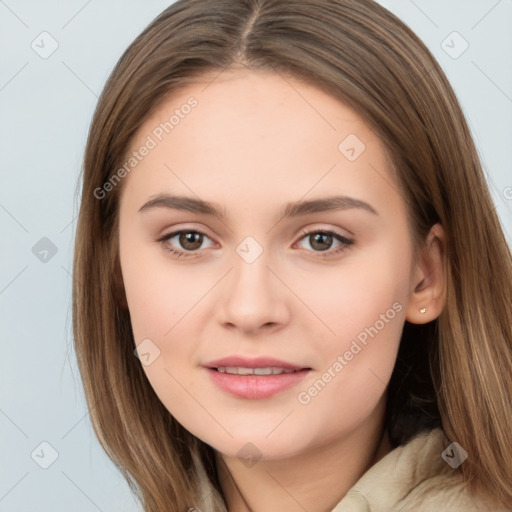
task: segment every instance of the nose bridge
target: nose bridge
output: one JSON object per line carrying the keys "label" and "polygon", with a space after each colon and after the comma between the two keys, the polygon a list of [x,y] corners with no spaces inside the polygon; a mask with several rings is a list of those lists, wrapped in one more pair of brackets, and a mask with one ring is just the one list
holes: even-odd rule
{"label": "nose bridge", "polygon": [[234,269],[231,285],[232,291],[232,296],[238,296],[239,301],[256,304],[260,300],[264,298],[268,301],[271,296],[263,297],[272,294],[270,289],[273,288],[271,281],[274,277],[268,267],[271,267],[270,255],[270,251],[265,249],[254,237],[250,236],[243,240],[236,248],[236,255],[233,259]]}
{"label": "nose bridge", "polygon": [[227,289],[223,290],[222,305],[223,321],[237,325],[241,328],[251,330],[268,323],[278,323],[284,321],[285,303],[285,289],[271,270],[272,264],[270,256],[271,252],[267,250],[253,237],[248,236],[236,248],[232,260],[234,268],[227,282]]}
{"label": "nose bridge", "polygon": [[233,259],[234,270],[232,280],[232,285],[238,288],[240,286],[243,290],[251,295],[251,289],[255,292],[264,292],[270,285],[269,278],[272,274],[269,269],[271,262],[269,256],[269,251],[263,250],[258,254],[255,248],[241,243],[236,250],[237,255]]}

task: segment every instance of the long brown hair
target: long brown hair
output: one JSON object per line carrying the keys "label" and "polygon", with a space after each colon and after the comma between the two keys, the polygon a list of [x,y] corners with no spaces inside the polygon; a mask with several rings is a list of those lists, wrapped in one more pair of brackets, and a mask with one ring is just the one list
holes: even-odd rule
{"label": "long brown hair", "polygon": [[392,13],[370,0],[178,0],[157,17],[124,52],[105,85],[92,120],[84,158],[82,194],[74,256],[73,323],[75,345],[92,424],[102,446],[122,472],[148,512],[184,511],[191,507],[210,512],[226,510],[214,464],[213,449],[184,429],[159,401],[133,351],[135,346],[123,289],[118,257],[118,206],[121,183],[99,199],[97,191],[118,171],[135,132],[165,97],[205,73],[238,66],[290,75],[324,90],[355,110],[382,140],[392,159],[398,185],[407,204],[414,243],[418,249],[434,223],[441,222],[446,234],[447,298],[443,313],[434,321],[421,326],[405,323],[398,358],[389,386],[386,426],[393,447],[406,442],[419,431],[440,426],[470,454],[459,469],[470,490],[484,487],[504,504],[512,501],[512,437],[509,430],[512,417],[512,258],[490,196],[475,146],[459,103],[443,71],[420,39]]}

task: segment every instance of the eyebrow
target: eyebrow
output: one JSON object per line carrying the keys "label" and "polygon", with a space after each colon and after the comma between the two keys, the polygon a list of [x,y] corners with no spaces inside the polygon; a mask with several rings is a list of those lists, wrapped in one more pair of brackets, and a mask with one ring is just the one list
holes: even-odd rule
{"label": "eyebrow", "polygon": [[[278,221],[288,218],[299,216],[334,210],[359,209],[378,215],[377,211],[369,204],[361,200],[346,196],[331,196],[324,198],[292,202],[287,203],[281,210],[279,214]],[[185,196],[178,196],[166,194],[159,194],[154,196],[140,207],[138,211],[142,213],[159,208],[166,208],[213,216],[221,220],[225,219],[227,215],[226,210],[216,203],[209,202],[203,200]]]}

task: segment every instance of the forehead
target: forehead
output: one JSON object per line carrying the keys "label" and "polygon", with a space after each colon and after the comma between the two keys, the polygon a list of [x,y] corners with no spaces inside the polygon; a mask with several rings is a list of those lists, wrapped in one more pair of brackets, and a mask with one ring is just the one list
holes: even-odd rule
{"label": "forehead", "polygon": [[265,205],[274,200],[281,204],[283,192],[290,199],[298,199],[308,194],[316,196],[335,192],[375,199],[385,186],[387,195],[394,192],[390,186],[389,163],[384,145],[356,112],[335,98],[315,87],[283,74],[239,69],[210,73],[167,97],[143,124],[136,134],[126,157],[146,145],[152,147],[128,175],[123,185],[129,198],[138,200],[162,192],[178,192],[209,199],[213,194],[217,202],[229,202],[234,196],[251,199],[251,206]]}

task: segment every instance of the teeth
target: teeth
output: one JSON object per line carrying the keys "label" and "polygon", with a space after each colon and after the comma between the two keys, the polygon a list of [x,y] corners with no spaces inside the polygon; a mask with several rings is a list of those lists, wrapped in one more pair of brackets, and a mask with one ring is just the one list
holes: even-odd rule
{"label": "teeth", "polygon": [[285,369],[276,367],[258,368],[231,367],[230,367],[220,367],[216,369],[221,373],[225,373],[237,375],[276,375],[284,373],[292,373],[298,370]]}

